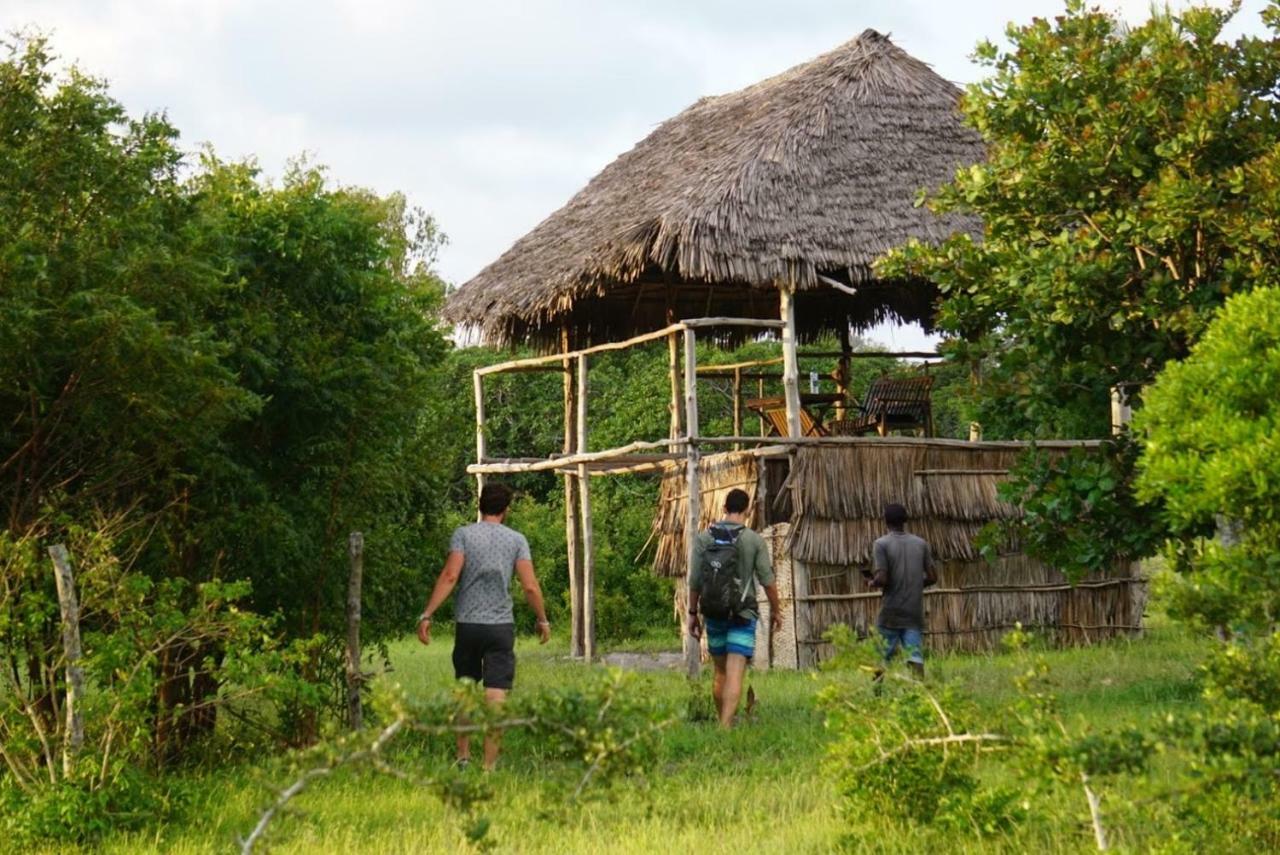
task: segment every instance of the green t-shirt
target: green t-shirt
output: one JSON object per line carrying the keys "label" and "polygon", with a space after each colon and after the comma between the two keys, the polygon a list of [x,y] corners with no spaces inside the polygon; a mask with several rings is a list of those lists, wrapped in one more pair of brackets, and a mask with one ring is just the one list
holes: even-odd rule
{"label": "green t-shirt", "polygon": [[[773,584],[774,578],[768,546],[763,538],[753,530],[736,524],[722,521],[717,525],[741,529],[737,539],[738,553],[737,567],[742,591],[751,590],[753,603],[756,593],[755,585],[766,586]],[[689,578],[690,589],[702,593],[702,558],[705,551],[714,541],[708,530],[698,534],[695,540]],[[759,618],[758,611],[753,604],[738,614],[743,617]]]}

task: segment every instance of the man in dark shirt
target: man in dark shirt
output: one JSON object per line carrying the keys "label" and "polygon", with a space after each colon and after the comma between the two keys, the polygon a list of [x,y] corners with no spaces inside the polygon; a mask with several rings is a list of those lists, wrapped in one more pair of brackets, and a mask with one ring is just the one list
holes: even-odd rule
{"label": "man in dark shirt", "polygon": [[883,590],[882,606],[877,622],[877,627],[886,644],[886,664],[893,658],[899,647],[906,647],[909,665],[921,679],[924,674],[922,638],[923,624],[923,589],[937,582],[930,546],[924,539],[903,531],[908,516],[905,508],[899,504],[888,504],[883,515],[890,532],[874,543],[874,573],[870,585]]}

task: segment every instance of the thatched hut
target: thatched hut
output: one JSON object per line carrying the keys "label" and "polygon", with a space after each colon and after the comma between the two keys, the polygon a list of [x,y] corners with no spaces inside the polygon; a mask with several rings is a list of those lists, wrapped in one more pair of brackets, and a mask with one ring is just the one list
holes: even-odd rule
{"label": "thatched hut", "polygon": [[[1054,572],[1012,554],[993,569],[977,563],[971,536],[984,521],[1018,512],[995,500],[994,482],[1018,448],[922,439],[812,438],[798,385],[798,341],[828,332],[841,339],[836,408],[848,404],[849,334],[890,318],[931,326],[935,289],[930,282],[878,279],[874,259],[909,239],[935,242],[958,231],[980,232],[980,223],[958,216],[938,217],[915,204],[919,190],[935,188],[984,155],[980,139],[958,116],[959,89],[870,29],[842,47],[751,87],[694,103],[609,165],[575,196],[448,299],[446,317],[498,345],[528,344],[547,354],[476,371],[477,474],[555,470],[565,476],[574,651],[590,657],[594,651],[590,476],[622,472],[653,472],[664,477],[656,526],[659,572],[683,577],[693,530],[709,521],[731,486],[748,486],[755,497],[754,514],[771,535],[790,611],[782,638],[765,639],[778,664],[807,664],[821,656],[820,633],[836,619],[864,629],[874,600],[854,585],[886,498],[907,502],[936,543],[948,569],[931,615],[934,644],[979,648],[1014,620],[1093,634],[1127,630],[1138,622],[1127,582],[1070,590]],[[699,432],[695,337],[700,334],[721,342],[771,333],[781,337],[785,412],[780,438],[704,437]],[[607,450],[588,451],[588,363],[596,352],[660,340],[668,342],[671,388],[669,436]],[[564,372],[564,453],[549,459],[490,459],[486,453],[484,377],[514,370],[551,370]]]}
{"label": "thatched hut", "polygon": [[840,48],[738,92],[700,99],[611,163],[569,201],[453,294],[446,309],[450,321],[478,328],[491,344],[529,343],[546,350],[561,348],[565,329],[574,348],[623,339],[666,326],[674,320],[712,315],[778,319],[778,290],[795,291],[798,334],[864,329],[889,318],[930,324],[934,290],[929,282],[877,280],[871,267],[877,257],[912,238],[935,242],[959,230],[978,231],[978,222],[959,216],[938,217],[915,204],[918,192],[948,182],[957,168],[983,158],[980,137],[961,123],[956,107],[961,91],[879,33],[870,29]]}

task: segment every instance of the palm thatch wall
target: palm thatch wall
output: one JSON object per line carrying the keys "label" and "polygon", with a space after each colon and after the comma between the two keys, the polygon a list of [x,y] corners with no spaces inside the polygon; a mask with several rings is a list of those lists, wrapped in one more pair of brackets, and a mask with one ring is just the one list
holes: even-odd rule
{"label": "palm thatch wall", "polygon": [[[995,486],[1022,450],[1007,444],[961,444],[921,440],[871,440],[853,445],[800,448],[792,456],[787,489],[792,511],[790,521],[764,528],[772,546],[784,612],[783,633],[759,638],[758,648],[775,667],[807,667],[827,657],[831,651],[821,637],[831,625],[842,622],[861,634],[873,632],[881,595],[869,589],[860,572],[871,567],[873,541],[884,533],[882,510],[889,501],[905,504],[911,517],[907,529],[929,540],[941,565],[939,583],[926,593],[926,639],[932,650],[990,650],[1018,622],[1062,644],[1085,643],[1141,630],[1147,584],[1132,565],[1119,561],[1108,573],[1070,584],[1060,572],[1019,552],[1016,544],[1007,544],[993,564],[979,557],[972,539],[988,521],[1017,517],[1019,509],[999,500]],[[656,570],[664,575],[683,576],[684,471],[674,468],[665,476],[654,530],[658,540]],[[765,482],[757,477],[760,464],[748,454],[708,456],[699,463],[704,485],[703,525],[710,523],[728,488]],[[757,492],[753,507],[759,529],[763,507],[777,499]]]}
{"label": "palm thatch wall", "polygon": [[[778,287],[798,289],[797,312],[801,336],[853,326],[866,327],[892,317],[929,324],[934,290],[928,282],[876,281],[871,265],[882,253],[911,239],[934,243],[958,231],[979,232],[977,220],[957,215],[940,217],[914,204],[918,192],[945,184],[957,169],[984,158],[979,134],[963,125],[957,109],[960,90],[876,31],[869,30],[840,48],[738,92],[699,100],[610,164],[566,204],[448,298],[445,315],[455,323],[476,328],[493,344],[529,343],[548,351],[559,347],[562,328],[567,329],[574,347],[620,339],[665,326],[669,319],[711,315],[778,318]],[[824,277],[859,286],[854,296],[830,287]]]}

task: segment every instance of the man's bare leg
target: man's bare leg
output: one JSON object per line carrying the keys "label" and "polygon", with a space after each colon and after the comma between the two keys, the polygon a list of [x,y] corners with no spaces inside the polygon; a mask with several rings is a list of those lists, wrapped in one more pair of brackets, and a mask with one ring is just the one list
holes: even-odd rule
{"label": "man's bare leg", "polygon": [[730,653],[725,656],[724,679],[721,691],[720,722],[723,728],[731,728],[741,695],[747,661],[746,657],[740,654]]}
{"label": "man's bare leg", "polygon": [[459,733],[456,738],[457,748],[457,759],[460,766],[469,763],[470,759],[470,738],[468,734]]}
{"label": "man's bare leg", "polygon": [[712,657],[714,669],[713,682],[712,688],[717,717],[721,717],[723,708],[722,697],[726,671],[726,655],[717,655]]}
{"label": "man's bare leg", "polygon": [[[495,730],[486,733],[484,741],[484,759],[483,768],[487,771],[492,771],[496,766],[500,750],[501,732]],[[507,695],[507,689],[485,688],[485,694],[486,702],[491,706],[497,708],[502,706]]]}

